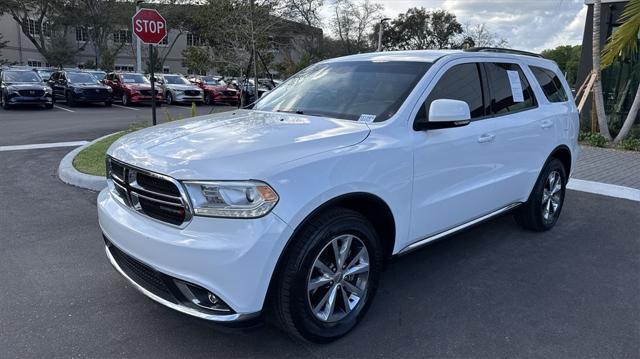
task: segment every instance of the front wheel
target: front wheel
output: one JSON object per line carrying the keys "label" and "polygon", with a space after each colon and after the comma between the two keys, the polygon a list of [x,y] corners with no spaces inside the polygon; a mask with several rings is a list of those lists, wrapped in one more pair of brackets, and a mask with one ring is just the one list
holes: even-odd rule
{"label": "front wheel", "polygon": [[69,107],[74,107],[76,106],[76,102],[74,96],[71,92],[67,92],[66,98],[66,102]]}
{"label": "front wheel", "polygon": [[205,93],[204,101],[206,105],[212,105],[213,103],[211,96],[212,95],[206,94]]}
{"label": "front wheel", "polygon": [[111,107],[112,105],[112,101],[105,101],[104,104],[105,107]]}
{"label": "front wheel", "polygon": [[122,105],[124,106],[128,106],[130,105],[130,101],[129,97],[127,93],[123,93],[122,96]]}
{"label": "front wheel", "polygon": [[366,313],[376,292],[383,260],[383,252],[380,238],[369,221],[357,212],[341,208],[335,208],[324,213],[309,222],[294,240],[284,257],[282,266],[276,276],[270,297],[275,323],[289,333],[313,342],[328,342],[338,339],[354,328]]}
{"label": "front wheel", "polygon": [[167,92],[165,99],[167,105],[171,105],[173,102],[173,97],[171,93],[172,92]]}
{"label": "front wheel", "polygon": [[0,103],[1,107],[5,110],[9,110],[10,108],[10,106],[5,96],[0,94]]}
{"label": "front wheel", "polygon": [[527,202],[522,205],[515,213],[516,222],[524,228],[535,231],[545,231],[551,229],[556,223],[560,215],[562,209],[565,196],[567,179],[566,173],[562,162],[556,158],[552,158],[547,163],[543,169]]}

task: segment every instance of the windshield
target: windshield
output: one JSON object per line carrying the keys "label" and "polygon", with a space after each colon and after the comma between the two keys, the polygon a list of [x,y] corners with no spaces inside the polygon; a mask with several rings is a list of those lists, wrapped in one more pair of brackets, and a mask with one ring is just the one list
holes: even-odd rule
{"label": "windshield", "polygon": [[68,72],[67,74],[68,80],[69,82],[74,83],[94,83],[98,80],[92,75],[88,73],[80,73]]}
{"label": "windshield", "polygon": [[141,83],[145,84],[149,83],[149,80],[142,75],[140,74],[122,74],[121,76],[123,84],[124,83]]}
{"label": "windshield", "polygon": [[169,75],[171,76],[164,75],[164,80],[166,84],[186,85],[192,84],[187,80],[187,79],[181,76],[173,75]]}
{"label": "windshield", "polygon": [[266,111],[292,112],[302,114],[317,115],[357,121],[362,115],[373,115],[375,122],[384,121],[394,114],[431,64],[426,62],[413,62],[395,61],[389,62],[349,61],[314,65],[302,71],[267,94],[255,104],[254,109]]}
{"label": "windshield", "polygon": [[5,82],[31,82],[36,83],[42,81],[38,74],[32,71],[3,71]]}
{"label": "windshield", "polygon": [[101,80],[105,77],[106,73],[101,71],[89,71],[90,74],[94,76],[97,80]]}
{"label": "windshield", "polygon": [[214,86],[224,86],[227,84],[222,80],[218,80],[213,77],[202,77],[201,80],[204,84]]}

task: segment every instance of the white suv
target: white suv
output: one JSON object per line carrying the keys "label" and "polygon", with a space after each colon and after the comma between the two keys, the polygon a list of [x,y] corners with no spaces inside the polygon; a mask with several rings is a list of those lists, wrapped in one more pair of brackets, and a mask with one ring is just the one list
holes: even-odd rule
{"label": "white suv", "polygon": [[536,231],[548,230],[556,224],[562,208],[567,180],[577,155],[578,114],[568,85],[554,62],[527,54],[478,51],[414,51],[361,54],[325,61],[306,68],[260,99],[250,108],[169,123],[135,132],[120,139],[108,150],[108,186],[98,197],[99,222],[106,241],[106,253],[114,267],[147,297],[183,313],[215,322],[243,322],[265,315],[285,330],[311,341],[326,342],[337,338],[352,330],[370,306],[379,283],[381,271],[389,259],[509,210],[521,226]]}

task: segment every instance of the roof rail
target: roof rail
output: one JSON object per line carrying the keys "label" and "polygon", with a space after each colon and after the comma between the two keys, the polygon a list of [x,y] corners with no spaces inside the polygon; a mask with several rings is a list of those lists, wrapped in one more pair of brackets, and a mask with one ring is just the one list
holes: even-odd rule
{"label": "roof rail", "polygon": [[530,56],[541,58],[545,58],[542,55],[530,52],[520,50],[503,48],[485,47],[475,47],[467,49],[463,51],[470,52],[484,52],[505,53],[521,55]]}

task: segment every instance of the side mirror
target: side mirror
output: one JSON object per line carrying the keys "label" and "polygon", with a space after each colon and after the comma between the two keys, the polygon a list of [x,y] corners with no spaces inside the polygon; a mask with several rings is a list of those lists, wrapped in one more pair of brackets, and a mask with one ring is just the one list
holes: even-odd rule
{"label": "side mirror", "polygon": [[468,104],[463,101],[447,99],[439,99],[432,102],[430,106],[428,118],[426,122],[419,122],[415,124],[416,130],[439,129],[467,126],[470,122],[470,110]]}

